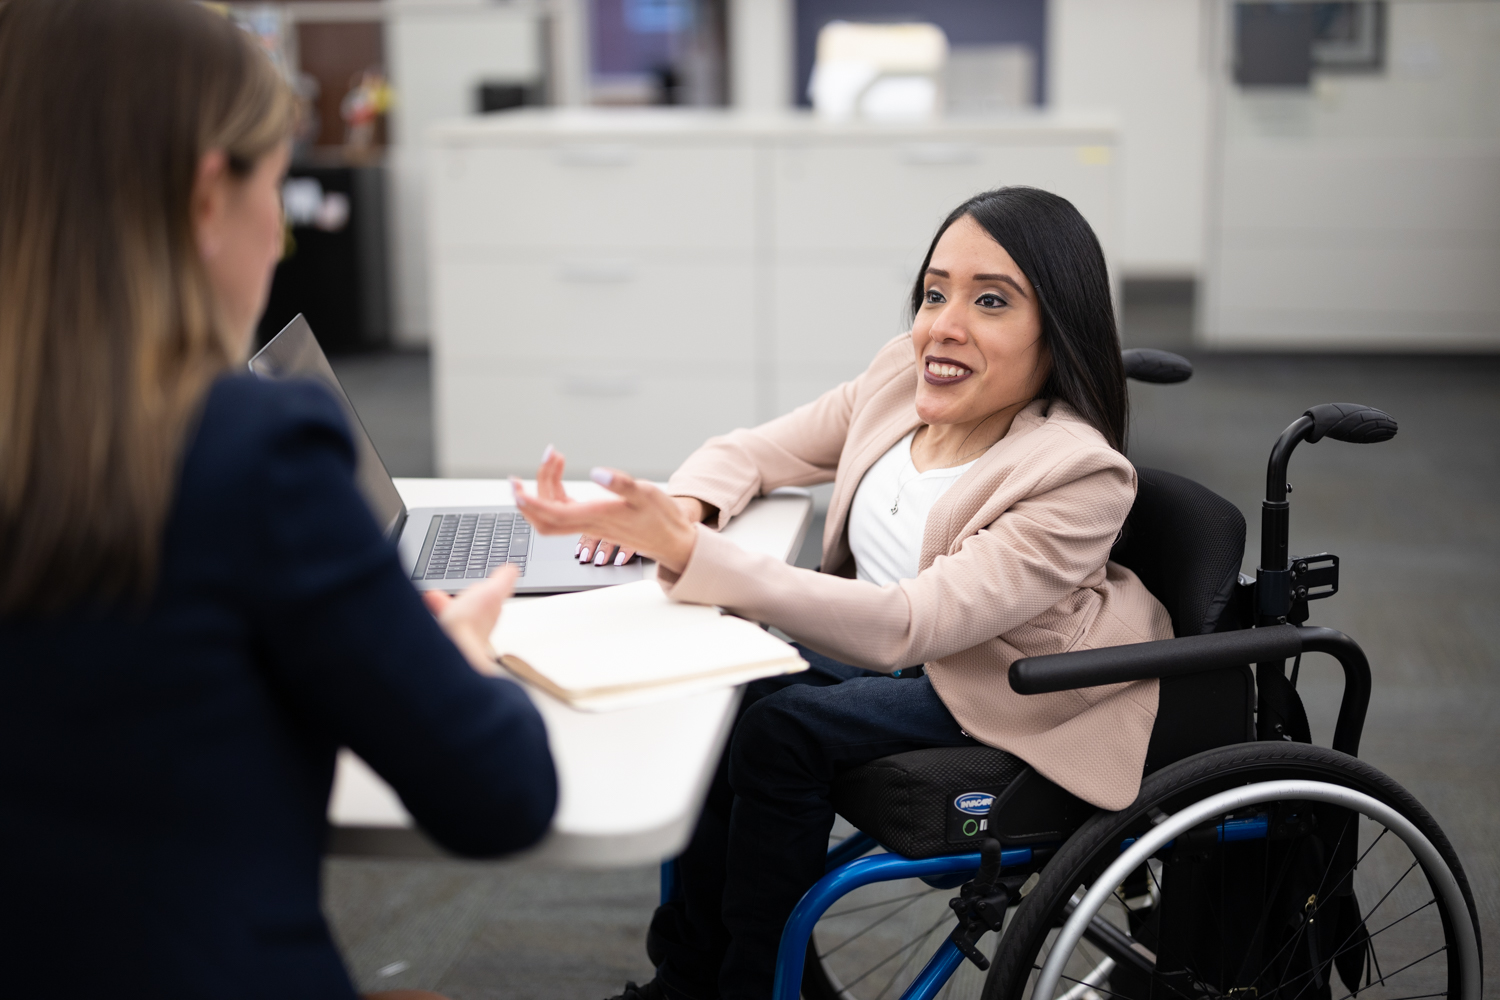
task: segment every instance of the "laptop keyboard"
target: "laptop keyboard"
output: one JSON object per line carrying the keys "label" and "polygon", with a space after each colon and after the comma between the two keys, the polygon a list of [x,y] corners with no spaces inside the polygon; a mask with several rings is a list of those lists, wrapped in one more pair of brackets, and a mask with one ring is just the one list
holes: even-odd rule
{"label": "laptop keyboard", "polygon": [[525,573],[531,538],[531,526],[519,515],[507,513],[471,514],[435,515],[429,530],[429,545],[423,545],[428,557],[420,560],[413,575],[414,580],[475,579],[486,577],[502,564],[509,562]]}

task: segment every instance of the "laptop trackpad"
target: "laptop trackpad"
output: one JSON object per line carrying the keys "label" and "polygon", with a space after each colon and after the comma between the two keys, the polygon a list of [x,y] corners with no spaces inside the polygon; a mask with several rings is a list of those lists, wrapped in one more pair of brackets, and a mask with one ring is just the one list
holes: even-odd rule
{"label": "laptop trackpad", "polygon": [[577,536],[547,536],[535,535],[525,576],[518,582],[517,593],[570,592],[639,581],[644,578],[644,567],[639,556],[625,567],[582,565],[573,556],[578,541]]}

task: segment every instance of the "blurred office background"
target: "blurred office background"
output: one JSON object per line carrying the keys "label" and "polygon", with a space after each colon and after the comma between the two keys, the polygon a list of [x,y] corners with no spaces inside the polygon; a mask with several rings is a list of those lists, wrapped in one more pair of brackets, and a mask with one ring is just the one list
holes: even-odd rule
{"label": "blurred office background", "polygon": [[[1313,619],[1349,631],[1369,650],[1377,684],[1363,755],[1410,787],[1436,814],[1467,864],[1486,932],[1500,932],[1500,768],[1500,630],[1494,610],[1500,548],[1500,1],[1380,0],[1275,3],[1193,0],[308,0],[233,7],[295,80],[309,112],[285,195],[290,237],[261,334],[305,311],[395,475],[489,476],[528,472],[545,443],[555,443],[579,470],[598,461],[659,478],[706,436],[781,413],[861,370],[877,346],[901,331],[916,266],[943,214],[972,192],[1009,183],[1037,184],[1072,198],[1098,231],[1115,279],[1124,343],[1188,353],[1199,373],[1184,386],[1134,388],[1133,459],[1195,477],[1241,506],[1250,524],[1246,569],[1253,572],[1262,463],[1278,431],[1310,404],[1346,399],[1386,408],[1402,423],[1397,439],[1373,449],[1319,443],[1294,459],[1293,545],[1343,556],[1344,588]],[[466,997],[598,997],[649,975],[641,945],[655,890],[654,872],[566,873],[425,859],[339,857],[327,866],[327,904],[361,988],[423,986]],[[1312,669],[1303,682],[1318,727],[1334,716],[1337,685]]]}

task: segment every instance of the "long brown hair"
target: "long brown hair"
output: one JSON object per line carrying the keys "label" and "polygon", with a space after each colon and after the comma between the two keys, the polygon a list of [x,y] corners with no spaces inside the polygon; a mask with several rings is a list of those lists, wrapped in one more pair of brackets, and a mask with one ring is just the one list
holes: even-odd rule
{"label": "long brown hair", "polygon": [[195,243],[190,203],[198,162],[209,151],[222,150],[237,175],[244,176],[292,130],[294,102],[284,82],[251,37],[222,16],[188,0],[0,0],[0,273],[0,614],[48,612],[81,599],[142,599],[150,593],[184,443],[207,385],[236,359],[238,336],[226,329]]}

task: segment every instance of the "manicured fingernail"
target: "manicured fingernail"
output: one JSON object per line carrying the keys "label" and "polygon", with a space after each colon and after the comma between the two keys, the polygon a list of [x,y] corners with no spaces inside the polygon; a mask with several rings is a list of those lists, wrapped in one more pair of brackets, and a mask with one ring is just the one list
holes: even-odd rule
{"label": "manicured fingernail", "polygon": [[592,550],[587,548],[583,548],[580,558],[580,561],[585,562],[589,562],[592,554]]}
{"label": "manicured fingernail", "polygon": [[551,459],[554,454],[554,448],[552,444],[548,444],[544,450],[541,460],[544,463]]}
{"label": "manicured fingernail", "polygon": [[575,547],[575,560],[580,556],[583,547],[580,541]]}
{"label": "manicured fingernail", "polygon": [[612,473],[606,469],[597,467],[590,470],[590,478],[597,483],[602,486],[608,487],[614,478]]}
{"label": "manicured fingernail", "polygon": [[597,566],[601,566],[605,565],[608,559],[608,553],[606,548],[600,548],[593,563]]}
{"label": "manicured fingernail", "polygon": [[622,550],[616,557],[614,561],[614,566],[624,566],[626,559],[626,555]]}

